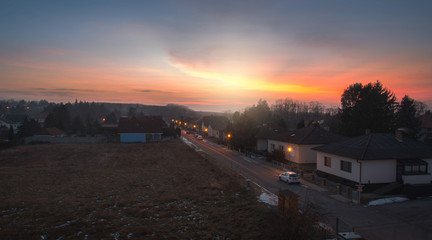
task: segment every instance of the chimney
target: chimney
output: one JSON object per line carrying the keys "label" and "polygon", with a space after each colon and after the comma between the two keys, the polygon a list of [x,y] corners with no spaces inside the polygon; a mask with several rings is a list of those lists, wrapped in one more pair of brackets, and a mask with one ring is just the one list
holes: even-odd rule
{"label": "chimney", "polygon": [[371,133],[371,129],[365,129],[365,135],[367,135]]}
{"label": "chimney", "polygon": [[403,135],[404,135],[403,131],[402,131],[398,129],[397,131],[396,129],[395,135],[396,139],[400,142],[403,142]]}

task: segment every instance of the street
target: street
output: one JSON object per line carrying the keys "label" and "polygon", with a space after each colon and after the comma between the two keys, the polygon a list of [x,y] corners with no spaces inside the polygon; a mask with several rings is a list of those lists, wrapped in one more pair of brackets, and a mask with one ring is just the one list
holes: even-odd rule
{"label": "street", "polygon": [[350,202],[341,200],[340,196],[336,196],[325,189],[303,180],[301,180],[301,184],[291,185],[278,181],[278,175],[283,171],[276,168],[270,163],[260,159],[255,159],[247,157],[236,151],[229,150],[225,146],[221,146],[206,140],[198,140],[192,136],[182,132],[182,136],[188,141],[193,144],[198,151],[202,151],[214,159],[223,163],[230,167],[241,175],[271,192],[277,195],[279,190],[283,190],[288,189],[300,196],[300,204],[304,204],[310,202],[319,207],[326,224],[336,230],[336,218],[339,218],[339,231],[349,231],[353,230],[368,240],[375,239],[432,239],[432,202],[432,198],[427,198],[385,205],[367,207],[362,205],[356,205]]}

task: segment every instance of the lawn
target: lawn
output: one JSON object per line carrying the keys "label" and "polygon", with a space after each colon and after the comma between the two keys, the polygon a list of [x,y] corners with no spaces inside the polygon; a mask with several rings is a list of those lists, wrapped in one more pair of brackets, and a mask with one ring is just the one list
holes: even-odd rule
{"label": "lawn", "polygon": [[181,142],[167,142],[144,144],[108,144],[40,145],[22,146],[0,151],[0,239],[176,239],[274,239],[283,236],[276,230],[284,221],[276,212],[257,200],[257,192],[245,190],[244,180],[230,170],[203,157]]}

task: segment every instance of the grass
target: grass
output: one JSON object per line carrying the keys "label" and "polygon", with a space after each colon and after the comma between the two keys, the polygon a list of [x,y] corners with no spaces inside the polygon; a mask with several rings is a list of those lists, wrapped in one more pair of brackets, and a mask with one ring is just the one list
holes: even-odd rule
{"label": "grass", "polygon": [[282,236],[274,229],[284,221],[262,203],[256,201],[256,196],[253,191],[246,191],[243,185],[245,181],[229,170],[208,160],[180,142],[137,144],[49,145],[22,146],[0,151],[0,239],[178,239],[276,239]]}

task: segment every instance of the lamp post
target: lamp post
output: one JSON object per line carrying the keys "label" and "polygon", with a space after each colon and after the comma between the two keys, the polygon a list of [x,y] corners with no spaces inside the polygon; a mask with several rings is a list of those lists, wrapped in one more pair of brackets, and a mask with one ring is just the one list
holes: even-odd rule
{"label": "lamp post", "polygon": [[288,159],[290,162],[291,151],[292,153],[292,147],[288,147],[287,149],[288,153]]}

